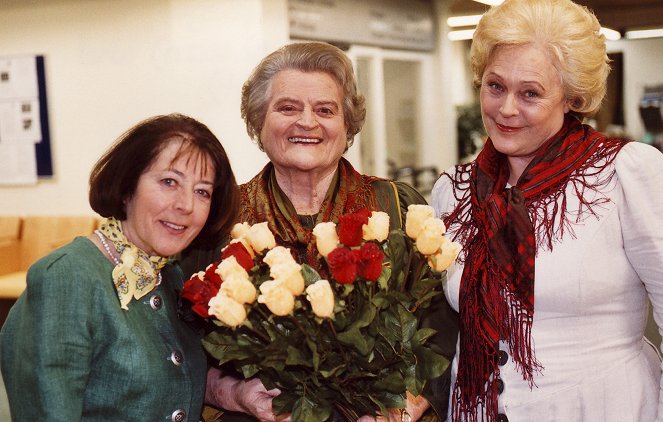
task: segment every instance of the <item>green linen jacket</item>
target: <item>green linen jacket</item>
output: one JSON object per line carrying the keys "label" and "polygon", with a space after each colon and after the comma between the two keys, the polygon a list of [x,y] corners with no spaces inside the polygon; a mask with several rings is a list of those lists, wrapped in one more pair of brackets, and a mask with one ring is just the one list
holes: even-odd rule
{"label": "green linen jacket", "polygon": [[130,302],[127,310],[122,310],[111,278],[113,266],[88,238],[78,237],[70,243],[36,262],[28,272],[26,289],[11,310],[0,334],[0,361],[13,422],[56,421],[70,422],[79,421],[198,421],[202,410],[207,366],[199,336],[177,317],[178,291],[184,281],[180,268],[170,262],[162,270],[162,282],[154,291],[138,300]]}

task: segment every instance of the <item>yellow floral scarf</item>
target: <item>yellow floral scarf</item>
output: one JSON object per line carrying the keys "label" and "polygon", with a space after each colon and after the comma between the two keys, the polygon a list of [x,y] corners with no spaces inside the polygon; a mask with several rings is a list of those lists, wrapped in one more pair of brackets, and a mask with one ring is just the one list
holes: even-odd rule
{"label": "yellow floral scarf", "polygon": [[[134,298],[139,299],[147,294],[157,287],[160,281],[160,271],[169,260],[160,256],[150,256],[128,240],[122,231],[121,222],[112,217],[105,220],[98,231],[110,240],[115,250],[120,256],[119,260],[114,259],[115,265],[112,274],[113,281],[116,288],[122,309],[128,310],[127,304]],[[105,239],[99,238],[106,249]]]}

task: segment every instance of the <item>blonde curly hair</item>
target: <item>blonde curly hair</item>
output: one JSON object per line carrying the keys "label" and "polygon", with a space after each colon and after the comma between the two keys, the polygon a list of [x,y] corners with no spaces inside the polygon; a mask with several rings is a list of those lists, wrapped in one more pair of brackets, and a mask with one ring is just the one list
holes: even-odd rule
{"label": "blonde curly hair", "polygon": [[598,111],[606,93],[607,78],[610,70],[609,61],[606,51],[605,36],[600,33],[600,25],[594,14],[588,9],[569,0],[507,0],[500,5],[492,7],[484,14],[476,29],[471,47],[471,65],[473,73],[473,82],[476,87],[480,87],[482,77],[494,51],[501,46],[508,46],[533,44],[543,46],[549,55],[560,74],[565,95],[571,111],[580,117],[590,117]]}

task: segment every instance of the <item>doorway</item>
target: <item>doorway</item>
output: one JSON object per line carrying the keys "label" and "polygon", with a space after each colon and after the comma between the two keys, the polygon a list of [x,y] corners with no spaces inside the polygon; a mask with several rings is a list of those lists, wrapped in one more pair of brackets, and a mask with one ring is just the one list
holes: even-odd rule
{"label": "doorway", "polygon": [[433,183],[439,174],[437,168],[425,164],[426,142],[434,142],[435,136],[433,126],[423,118],[425,110],[434,110],[433,77],[433,57],[426,53],[382,49],[377,47],[353,46],[347,51],[356,71],[359,89],[366,98],[367,117],[363,128],[355,140],[357,145],[348,151],[348,157],[360,172],[368,174],[407,182],[427,197]]}

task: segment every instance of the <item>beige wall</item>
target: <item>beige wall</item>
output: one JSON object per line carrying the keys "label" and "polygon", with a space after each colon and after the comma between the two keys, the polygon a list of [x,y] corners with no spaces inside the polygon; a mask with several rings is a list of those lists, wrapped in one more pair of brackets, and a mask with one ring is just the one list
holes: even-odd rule
{"label": "beige wall", "polygon": [[[87,176],[95,160],[125,130],[141,119],[156,114],[182,112],[204,121],[221,139],[228,152],[239,182],[246,181],[261,169],[267,159],[247,137],[239,112],[240,87],[251,70],[264,55],[289,41],[286,0],[0,0],[0,55],[43,54],[45,58],[52,154],[55,176],[28,187],[0,187],[0,214],[92,214],[87,201]],[[441,30],[430,81],[435,104],[423,113],[428,126],[422,144],[424,155],[421,165],[435,165],[441,170],[455,163],[455,105],[470,102],[473,92],[467,66],[467,43],[450,43]],[[654,40],[622,41],[608,44],[610,51],[624,51],[626,130],[637,139],[643,135],[637,107],[644,84],[663,83],[660,60],[663,55],[663,38]],[[439,28],[445,28],[445,0],[435,0]]]}
{"label": "beige wall", "polygon": [[54,177],[29,187],[0,187],[0,214],[92,214],[87,201],[87,176],[95,160],[122,132],[143,118],[157,114],[176,112],[188,114],[205,122],[221,140],[228,152],[239,181],[246,181],[264,165],[266,158],[247,137],[239,112],[239,97],[242,84],[255,64],[267,53],[288,41],[286,0],[11,0],[0,2],[0,55],[43,54],[45,61]]}

